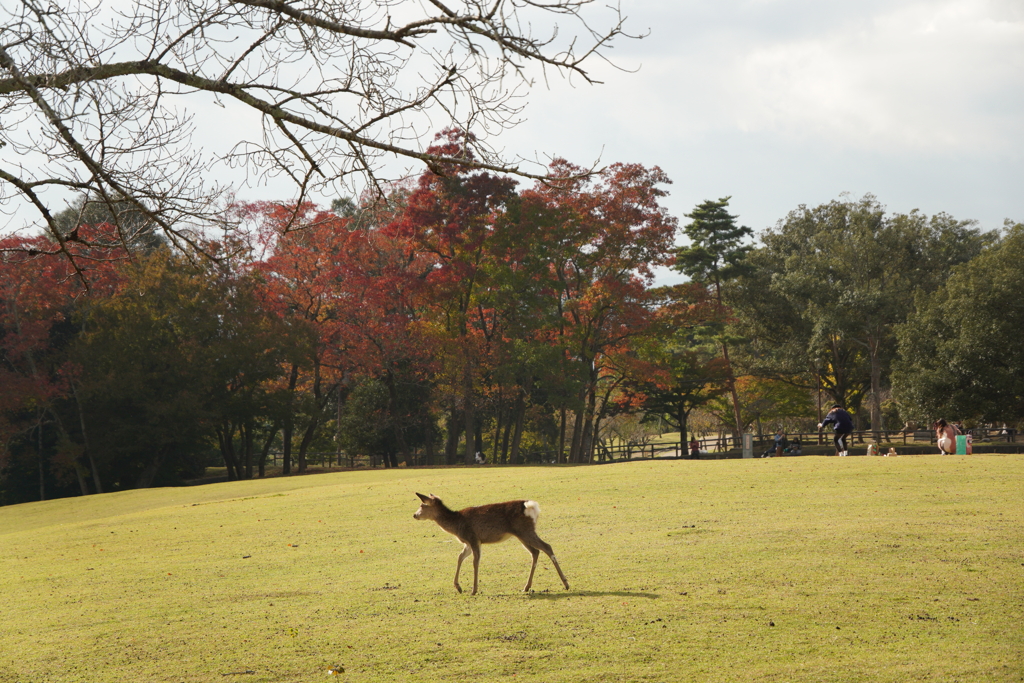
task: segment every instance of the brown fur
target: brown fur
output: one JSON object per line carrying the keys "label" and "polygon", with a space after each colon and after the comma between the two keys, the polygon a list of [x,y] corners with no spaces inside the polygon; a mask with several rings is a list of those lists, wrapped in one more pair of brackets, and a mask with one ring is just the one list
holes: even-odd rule
{"label": "brown fur", "polygon": [[473,596],[478,592],[478,573],[481,544],[500,542],[514,535],[532,555],[532,565],[524,592],[530,590],[539,555],[542,551],[550,557],[566,589],[569,585],[554,555],[552,548],[537,535],[535,529],[535,520],[526,514],[526,500],[519,500],[466,508],[460,511],[450,510],[439,498],[416,493],[421,500],[421,506],[414,515],[414,519],[428,519],[436,521],[442,529],[458,538],[465,545],[458,559],[454,582],[455,588],[461,593],[462,589],[458,581],[462,563],[472,552],[473,557],[474,577]]}

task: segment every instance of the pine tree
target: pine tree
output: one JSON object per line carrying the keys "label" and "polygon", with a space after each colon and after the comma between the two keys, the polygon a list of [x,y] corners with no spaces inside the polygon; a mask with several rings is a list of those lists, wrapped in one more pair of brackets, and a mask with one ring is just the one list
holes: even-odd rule
{"label": "pine tree", "polygon": [[[682,229],[691,242],[688,246],[680,247],[676,253],[676,269],[691,278],[693,282],[708,287],[720,308],[725,309],[722,293],[723,284],[743,274],[746,268],[745,257],[753,245],[742,243],[754,233],[749,227],[736,225],[737,216],[729,214],[727,209],[731,196],[716,201],[706,200],[685,216],[693,220]],[[739,401],[735,385],[735,376],[731,365],[727,338],[722,334],[719,339],[725,365],[728,389],[732,399],[735,427],[734,435],[738,441],[742,428]]]}

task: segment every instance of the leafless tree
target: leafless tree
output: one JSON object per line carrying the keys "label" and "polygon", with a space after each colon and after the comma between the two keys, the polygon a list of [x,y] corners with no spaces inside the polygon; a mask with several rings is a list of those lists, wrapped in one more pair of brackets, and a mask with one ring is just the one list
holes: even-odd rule
{"label": "leafless tree", "polygon": [[[194,245],[202,228],[214,222],[227,186],[212,180],[219,162],[242,170],[253,183],[282,175],[294,184],[297,200],[337,188],[353,177],[376,184],[385,159],[393,155],[437,168],[440,161],[537,178],[520,161],[495,154],[485,141],[518,121],[525,89],[552,73],[593,82],[585,67],[624,32],[621,12],[586,0],[10,0],[0,8],[0,210],[21,217],[31,207],[31,224],[48,232],[57,251],[74,260],[79,235],[62,230],[54,215],[69,207],[99,203],[114,220],[123,246],[131,248],[138,230],[160,233],[177,246]],[[425,154],[425,133],[447,127],[472,131],[481,137],[455,159]],[[220,150],[196,142],[210,122],[211,105],[236,125]],[[592,27],[595,15],[605,21],[601,30]]]}

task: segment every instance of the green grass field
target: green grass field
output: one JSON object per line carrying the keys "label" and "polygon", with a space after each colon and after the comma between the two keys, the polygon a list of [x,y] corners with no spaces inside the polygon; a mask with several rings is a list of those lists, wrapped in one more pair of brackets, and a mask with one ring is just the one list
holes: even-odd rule
{"label": "green grass field", "polygon": [[[817,457],[706,461],[649,461],[586,467],[436,469],[351,472],[183,488],[137,491],[0,508],[0,682],[62,682],[523,681],[545,682],[630,681],[1024,681],[1024,455],[964,457],[836,458]],[[451,584],[460,545],[431,522],[415,522],[416,491],[437,494],[453,507],[531,497],[542,504],[539,534],[553,546],[573,588],[566,592],[543,555],[531,595],[522,594],[530,557],[515,540],[483,548],[479,595],[457,594]],[[471,586],[471,564],[465,565],[462,584]],[[334,664],[346,668],[336,679],[326,672]]]}

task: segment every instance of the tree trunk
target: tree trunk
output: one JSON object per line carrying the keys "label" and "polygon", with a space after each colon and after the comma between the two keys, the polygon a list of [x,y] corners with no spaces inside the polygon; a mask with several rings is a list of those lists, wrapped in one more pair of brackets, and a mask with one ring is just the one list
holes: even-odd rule
{"label": "tree trunk", "polygon": [[434,440],[435,436],[433,422],[431,421],[427,428],[427,437],[424,457],[426,466],[434,466],[435,462]]}
{"label": "tree trunk", "polygon": [[459,416],[457,408],[453,406],[448,417],[448,421],[446,439],[446,465],[454,465],[457,457],[458,441],[461,430]]}
{"label": "tree trunk", "polygon": [[504,405],[503,390],[499,388],[499,394],[496,411],[495,420],[495,427],[493,441],[492,463],[496,464],[501,462],[501,438],[503,425],[504,411]]}
{"label": "tree trunk", "polygon": [[244,478],[248,480],[253,478],[254,442],[254,432],[255,428],[251,418],[245,421],[242,426],[243,444]]}
{"label": "tree trunk", "polygon": [[869,340],[870,368],[871,393],[870,404],[870,418],[874,441],[879,444],[882,439],[881,432],[884,426],[882,422],[881,395],[881,365],[880,352],[881,340]]}
{"label": "tree trunk", "polygon": [[91,450],[90,451],[85,422],[81,404],[78,397],[75,383],[71,381],[71,386],[72,392],[77,408],[85,453],[88,459],[90,469],[92,474],[94,486],[96,493],[103,493],[100,476]]}
{"label": "tree trunk", "polygon": [[573,423],[573,432],[572,439],[568,456],[568,462],[575,463],[580,462],[580,452],[582,440],[584,419],[585,411],[585,407],[581,407],[575,411],[575,417]]}
{"label": "tree trunk", "polygon": [[[411,458],[410,450],[405,439],[405,433],[402,427],[401,421],[392,415],[392,432],[394,436],[397,448],[397,456],[401,456],[401,460],[404,460],[409,466]],[[395,460],[397,466],[398,460]]]}
{"label": "tree trunk", "polygon": [[464,421],[465,444],[464,453],[464,461],[467,466],[471,466],[474,462],[475,452],[475,418],[473,402],[472,366],[468,359],[464,370],[463,387]]}
{"label": "tree trunk", "polygon": [[292,446],[293,426],[291,416],[286,418],[282,433],[282,475],[289,475],[291,472],[291,454]]}
{"label": "tree trunk", "polygon": [[582,446],[587,394],[581,392],[579,406],[574,412],[573,427],[573,432],[567,460],[571,463],[579,463],[581,459],[580,451]]}
{"label": "tree trunk", "polygon": [[220,448],[226,467],[229,481],[240,480],[240,469],[237,465],[234,448],[234,425],[229,422],[226,422],[216,428]]}
{"label": "tree trunk", "polygon": [[83,470],[85,469],[79,460],[79,458],[76,458],[73,463],[73,467],[80,487],[81,495],[85,496],[89,495],[88,487]]}
{"label": "tree trunk", "polygon": [[341,436],[340,438],[342,415],[342,409],[343,405],[342,398],[342,386],[340,383],[337,388],[336,395],[335,435],[336,453],[337,463],[340,468],[342,461]]}
{"label": "tree trunk", "polygon": [[[74,470],[80,489],[81,495],[85,496],[89,495],[88,483],[85,476],[87,468],[83,461],[84,449],[83,452],[72,459],[71,464]],[[60,440],[72,443],[71,438],[59,417],[55,415],[56,419],[56,425]]]}
{"label": "tree trunk", "polygon": [[596,404],[591,406],[591,410],[595,415],[593,421],[592,440],[592,444],[590,448],[590,460],[592,462],[595,444],[602,443],[600,436],[600,426],[607,416],[608,408],[612,395],[617,388],[621,383],[621,379],[608,384],[601,399],[601,406],[600,410],[596,410]]}
{"label": "tree trunk", "polygon": [[[403,428],[403,421],[397,418],[399,406],[399,401],[398,392],[393,371],[389,368],[385,375],[385,382],[388,392],[388,414],[389,420],[392,426],[392,431],[399,454],[409,464],[409,457],[410,450],[405,438],[405,432]],[[396,461],[393,456],[393,462],[398,462]]]}
{"label": "tree trunk", "polygon": [[42,444],[42,419],[41,415],[37,427],[37,448],[38,464],[40,501],[46,500],[45,493],[45,471]]}
{"label": "tree trunk", "polygon": [[680,409],[677,418],[680,430],[680,457],[688,457],[689,453],[687,437],[688,423],[688,411]]}
{"label": "tree trunk", "polygon": [[484,448],[482,421],[478,420],[477,419],[475,427],[475,452],[483,454]]}
{"label": "tree trunk", "polygon": [[265,478],[265,468],[270,449],[279,430],[279,423],[275,422],[268,432],[262,448],[260,458],[258,464],[258,474],[259,478]]}
{"label": "tree trunk", "polygon": [[744,424],[741,423],[740,403],[735,385],[735,378],[733,372],[726,342],[722,342],[723,358],[724,359],[727,373],[727,381],[732,403],[735,424],[734,437],[739,444]]}
{"label": "tree trunk", "polygon": [[567,462],[565,451],[565,438],[567,426],[567,408],[563,405],[560,409],[560,420],[558,446],[557,461],[559,463]]}
{"label": "tree trunk", "polygon": [[299,447],[297,462],[298,474],[304,474],[307,468],[307,452],[318,427],[321,414],[326,402],[321,390],[322,380],[319,361],[314,359],[313,372],[313,389],[314,407]]}
{"label": "tree trunk", "polygon": [[85,439],[85,435],[83,430],[83,440],[85,443],[86,453],[88,460],[91,473],[92,473],[93,481],[96,493],[103,493],[103,490],[100,476],[97,465],[92,452],[88,445],[88,443]]}
{"label": "tree trunk", "polygon": [[301,474],[305,472],[307,468],[307,455],[308,449],[314,437],[319,424],[320,412],[318,411],[311,417],[303,434],[299,447],[297,457],[297,473]]}
{"label": "tree trunk", "polygon": [[514,407],[509,410],[508,418],[504,427],[501,446],[501,458],[500,462],[505,463],[510,462],[509,457],[509,449],[510,439],[513,427],[514,419],[513,413]]}
{"label": "tree trunk", "polygon": [[520,446],[525,414],[525,402],[521,389],[517,396],[515,408],[515,424],[511,447],[511,454],[510,459],[513,464],[518,464],[520,461]]}
{"label": "tree trunk", "polygon": [[592,389],[588,397],[584,420],[584,425],[580,451],[580,457],[579,462],[588,464],[592,462],[593,456],[593,446],[595,435],[596,391]]}
{"label": "tree trunk", "polygon": [[136,483],[136,488],[150,488],[154,481],[165,458],[166,451],[161,450],[159,454],[153,458],[140,475]]}
{"label": "tree trunk", "polygon": [[284,426],[282,437],[282,474],[287,475],[291,473],[291,457],[292,439],[294,427],[294,392],[297,382],[299,368],[297,364],[293,364],[291,370],[288,391],[288,401],[287,412],[285,417]]}

